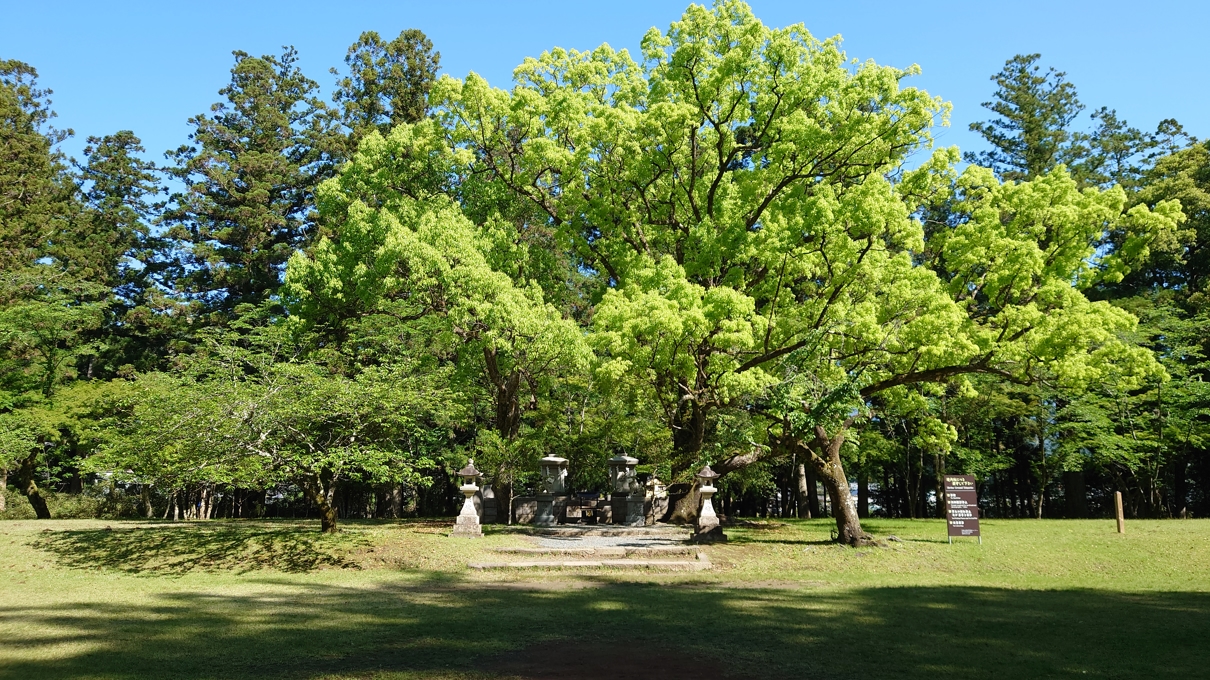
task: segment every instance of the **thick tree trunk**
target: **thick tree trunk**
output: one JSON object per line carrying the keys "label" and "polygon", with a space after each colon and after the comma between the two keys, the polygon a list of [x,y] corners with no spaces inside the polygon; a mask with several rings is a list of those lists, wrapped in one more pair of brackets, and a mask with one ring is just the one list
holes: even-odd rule
{"label": "thick tree trunk", "polygon": [[403,515],[403,488],[401,484],[394,484],[389,491],[389,504],[391,517],[395,519],[400,519]]}
{"label": "thick tree trunk", "polygon": [[8,472],[5,470],[0,470],[0,512],[4,512],[6,509],[6,493]]}
{"label": "thick tree trunk", "polygon": [[150,485],[142,483],[140,491],[141,500],[143,505],[145,518],[149,519],[153,519],[154,515],[150,495]]}
{"label": "thick tree trunk", "polygon": [[689,492],[677,502],[668,520],[675,524],[692,524],[696,522],[701,503],[701,495],[699,489],[699,484],[695,481]]}
{"label": "thick tree trunk", "polygon": [[338,508],[334,502],[336,486],[336,481],[329,482],[325,490],[321,480],[313,479],[303,486],[305,494],[317,507],[321,521],[321,533],[337,533]]}
{"label": "thick tree trunk", "polygon": [[[677,501],[669,518],[672,523],[695,523],[701,506],[701,498],[696,478],[694,484],[686,496]],[[763,459],[763,451],[754,450],[749,452],[736,454],[712,464],[712,469],[721,477],[731,472],[745,467]],[[700,449],[701,441],[697,440],[697,444]]]}
{"label": "thick tree trunk", "polygon": [[814,464],[807,464],[805,471],[805,477],[807,493],[807,505],[809,517],[822,517],[821,508],[817,485],[817,477]]}
{"label": "thick tree trunk", "polygon": [[494,397],[496,414],[495,419],[496,430],[503,439],[512,440],[517,436],[521,422],[520,389],[522,376],[518,370],[514,370],[507,375],[502,374],[499,367],[496,349],[488,347],[483,348],[486,372],[495,389]]}
{"label": "thick tree trunk", "polygon": [[823,482],[832,501],[832,511],[837,527],[837,542],[853,546],[857,546],[869,543],[871,539],[862,529],[855,500],[850,492],[848,481],[843,469],[840,452],[845,439],[844,428],[837,434],[830,436],[822,426],[816,426],[814,446],[817,451],[807,450],[816,473]]}
{"label": "thick tree trunk", "polygon": [[51,515],[45,500],[42,496],[35,480],[36,464],[36,453],[23,460],[17,474],[18,489],[28,500],[33,508],[38,519],[50,519]]}
{"label": "thick tree trunk", "polygon": [[855,500],[850,491],[848,483],[842,470],[838,470],[836,477],[824,476],[825,485],[832,503],[832,510],[837,526],[837,542],[855,547],[870,543],[870,537],[862,530]]}

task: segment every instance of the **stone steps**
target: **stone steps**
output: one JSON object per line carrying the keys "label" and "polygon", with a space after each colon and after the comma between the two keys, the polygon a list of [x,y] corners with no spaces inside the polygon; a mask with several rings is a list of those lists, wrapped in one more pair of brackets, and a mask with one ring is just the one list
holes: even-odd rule
{"label": "stone steps", "polygon": [[588,536],[609,537],[638,537],[680,540],[688,540],[692,534],[692,529],[669,526],[632,527],[617,525],[560,525],[549,527],[532,527],[526,532],[534,535],[572,537]]}
{"label": "stone steps", "polygon": [[699,554],[699,550],[696,546],[688,545],[670,545],[666,546],[624,546],[602,547],[565,548],[549,547],[517,547],[495,548],[491,552],[506,554],[533,555],[577,555],[603,557],[662,557],[676,555],[688,555],[695,556]]}
{"label": "stone steps", "polygon": [[535,569],[539,570],[562,569],[598,569],[602,568],[623,569],[643,569],[669,571],[697,571],[710,569],[712,565],[704,553],[698,553],[697,559],[689,560],[643,559],[612,559],[596,560],[588,559],[566,560],[527,560],[507,562],[470,562],[467,567],[476,570]]}

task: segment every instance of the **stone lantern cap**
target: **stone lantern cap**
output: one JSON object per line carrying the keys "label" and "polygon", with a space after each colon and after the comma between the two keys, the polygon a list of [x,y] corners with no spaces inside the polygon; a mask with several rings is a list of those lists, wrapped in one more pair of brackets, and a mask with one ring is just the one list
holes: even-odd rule
{"label": "stone lantern cap", "polygon": [[460,477],[471,479],[476,479],[482,474],[474,466],[473,459],[469,459],[466,467],[456,473]]}
{"label": "stone lantern cap", "polygon": [[561,465],[567,463],[567,459],[553,455],[549,455],[540,459],[540,463],[547,465]]}
{"label": "stone lantern cap", "polygon": [[630,466],[638,464],[638,459],[624,454],[618,454],[609,459],[610,463],[614,465],[625,465]]}
{"label": "stone lantern cap", "polygon": [[720,477],[720,475],[712,470],[708,464],[695,475],[700,479],[702,479],[705,484],[709,484],[714,480]]}

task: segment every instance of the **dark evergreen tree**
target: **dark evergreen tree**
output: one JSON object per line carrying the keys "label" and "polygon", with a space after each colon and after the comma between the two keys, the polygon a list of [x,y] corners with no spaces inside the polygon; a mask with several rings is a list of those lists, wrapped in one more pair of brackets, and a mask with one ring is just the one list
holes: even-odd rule
{"label": "dark evergreen tree", "polygon": [[998,118],[984,122],[970,123],[970,130],[979,133],[994,148],[980,152],[965,152],[965,161],[991,168],[1004,180],[1020,180],[1036,178],[1059,163],[1071,161],[1081,155],[1069,127],[1083,107],[1078,98],[1075,86],[1066,79],[1066,74],[1051,67],[1043,71],[1039,63],[1041,54],[1015,55],[1005,63],[1005,67],[991,78],[999,86],[992,101],[983,103],[984,107],[997,114]]}
{"label": "dark evergreen tree", "polygon": [[62,155],[55,147],[72,134],[71,130],[57,130],[49,124],[55,115],[50,107],[52,90],[38,88],[36,69],[20,60],[0,61],[0,270],[9,273],[31,265],[49,254],[50,249],[69,228],[75,212],[71,197],[74,188],[68,177]]}
{"label": "dark evergreen tree", "polygon": [[282,268],[292,253],[306,244],[316,228],[311,215],[314,192],[319,183],[333,172],[332,152],[338,143],[333,112],[318,97],[318,85],[299,70],[296,50],[286,47],[280,56],[254,57],[236,50],[231,83],[220,91],[225,100],[213,105],[210,113],[190,118],[192,143],[167,154],[173,165],[168,171],[186,185],[185,191],[173,195],[164,221],[173,227],[169,234],[187,243],[189,272],[178,282],[179,290],[209,307],[229,314],[240,303],[259,303],[280,285]]}
{"label": "dark evergreen tree", "polygon": [[[440,53],[433,50],[432,42],[419,29],[406,29],[391,41],[385,41],[374,31],[363,32],[356,43],[350,46],[345,59],[349,74],[338,79],[334,100],[340,107],[342,121],[350,131],[350,152],[365,134],[373,130],[386,134],[393,127],[401,123],[416,123],[427,114],[427,96],[439,67]],[[337,69],[330,69],[333,75],[340,75]]]}

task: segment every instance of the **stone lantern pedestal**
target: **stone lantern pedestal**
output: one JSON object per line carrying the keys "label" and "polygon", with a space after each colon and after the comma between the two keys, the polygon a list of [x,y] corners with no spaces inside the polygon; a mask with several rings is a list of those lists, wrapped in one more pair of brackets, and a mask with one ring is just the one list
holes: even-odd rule
{"label": "stone lantern pedestal", "polygon": [[699,492],[702,497],[702,503],[695,526],[695,531],[691,541],[697,543],[710,543],[723,542],[727,540],[721,528],[719,519],[713,507],[711,498],[717,490],[713,483],[720,475],[716,474],[707,464],[697,475],[699,482]]}
{"label": "stone lantern pedestal", "polygon": [[540,459],[540,471],[543,481],[543,485],[536,499],[536,510],[533,523],[540,526],[552,526],[558,523],[558,519],[555,513],[555,497],[566,495],[567,459],[551,455]]}
{"label": "stone lantern pedestal", "polygon": [[456,473],[464,480],[460,490],[465,498],[463,506],[460,513],[457,517],[452,536],[470,537],[482,537],[482,531],[477,510],[474,501],[475,494],[480,490],[477,482],[481,473],[475,468],[471,458],[466,467]]}

